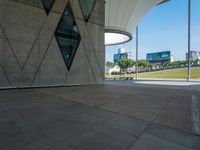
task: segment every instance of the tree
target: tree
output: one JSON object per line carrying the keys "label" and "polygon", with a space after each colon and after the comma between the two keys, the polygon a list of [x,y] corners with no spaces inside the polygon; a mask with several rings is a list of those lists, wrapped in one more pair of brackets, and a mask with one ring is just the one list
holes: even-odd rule
{"label": "tree", "polygon": [[194,67],[199,66],[200,62],[200,59],[196,59],[196,60],[191,61],[193,66],[196,66]]}
{"label": "tree", "polygon": [[186,61],[180,61],[179,67],[186,67],[187,63]]}
{"label": "tree", "polygon": [[141,67],[145,68],[148,67],[149,63],[148,61],[144,60],[139,60],[138,62],[138,66]]}
{"label": "tree", "polygon": [[139,70],[142,71],[143,69],[143,71],[149,66],[149,62],[145,60],[139,60],[138,63]]}
{"label": "tree", "polygon": [[149,72],[150,71],[153,69],[154,65],[149,63],[148,68]]}
{"label": "tree", "polygon": [[110,68],[114,67],[114,63],[109,61],[106,62],[106,67]]}
{"label": "tree", "polygon": [[134,65],[134,61],[130,59],[124,58],[123,58],[119,60],[118,64],[121,69],[121,70],[125,70],[127,73],[127,70],[128,68],[133,66]]}
{"label": "tree", "polygon": [[169,68],[173,65],[172,64],[169,60],[167,63],[166,61],[163,65],[164,68]]}
{"label": "tree", "polygon": [[164,63],[163,66],[165,68],[172,68],[185,67],[187,66],[187,61],[183,61],[179,60],[180,61],[168,62]]}

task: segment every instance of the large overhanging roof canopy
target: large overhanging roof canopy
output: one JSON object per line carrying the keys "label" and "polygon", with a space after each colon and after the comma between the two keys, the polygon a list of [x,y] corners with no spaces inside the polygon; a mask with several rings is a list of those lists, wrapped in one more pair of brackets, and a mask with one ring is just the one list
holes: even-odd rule
{"label": "large overhanging roof canopy", "polygon": [[139,22],[150,9],[154,6],[162,3],[167,0],[104,0],[106,1],[105,8],[105,45],[112,45],[125,43],[131,40],[132,38],[132,34],[131,34],[136,27]]}

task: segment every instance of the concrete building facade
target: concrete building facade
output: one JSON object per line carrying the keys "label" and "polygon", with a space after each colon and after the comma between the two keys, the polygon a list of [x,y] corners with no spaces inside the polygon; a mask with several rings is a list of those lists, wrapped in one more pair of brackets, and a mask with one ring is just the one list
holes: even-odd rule
{"label": "concrete building facade", "polygon": [[[104,42],[104,24],[105,5],[104,0],[91,0],[91,8],[84,14],[84,0],[48,0],[44,1],[40,0],[0,0],[0,88],[14,87],[54,86],[61,85],[84,84],[95,84],[102,83],[104,76],[104,61],[105,57]],[[69,18],[69,22],[65,20]]]}

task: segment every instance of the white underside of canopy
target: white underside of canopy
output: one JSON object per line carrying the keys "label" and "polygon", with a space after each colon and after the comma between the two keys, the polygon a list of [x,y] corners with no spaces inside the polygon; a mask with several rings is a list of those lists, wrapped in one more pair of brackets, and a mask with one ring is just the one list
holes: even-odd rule
{"label": "white underside of canopy", "polygon": [[[140,21],[151,8],[157,4],[163,1],[164,0],[104,0],[106,1],[105,8],[105,26],[106,32],[109,31],[109,34],[113,29],[115,32],[119,31],[119,33],[124,32],[131,34],[134,30]],[[115,44],[118,42],[116,42],[114,37],[111,37],[112,39],[108,39],[109,38],[105,37],[105,45]],[[128,41],[133,37],[129,37],[131,38],[126,41]],[[124,41],[122,41],[118,43],[122,43]],[[111,40],[113,39],[113,43]]]}

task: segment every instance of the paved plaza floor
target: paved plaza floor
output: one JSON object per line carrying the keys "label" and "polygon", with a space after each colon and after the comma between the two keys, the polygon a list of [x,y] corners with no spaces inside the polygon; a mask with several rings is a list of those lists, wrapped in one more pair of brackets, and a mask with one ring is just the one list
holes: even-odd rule
{"label": "paved plaza floor", "polygon": [[29,89],[5,90],[0,90],[0,150],[200,150],[200,121],[199,123],[200,98],[199,85],[182,85],[181,87],[176,85],[157,85],[141,83],[126,82],[122,83],[110,81],[103,85],[96,85],[64,87]]}

